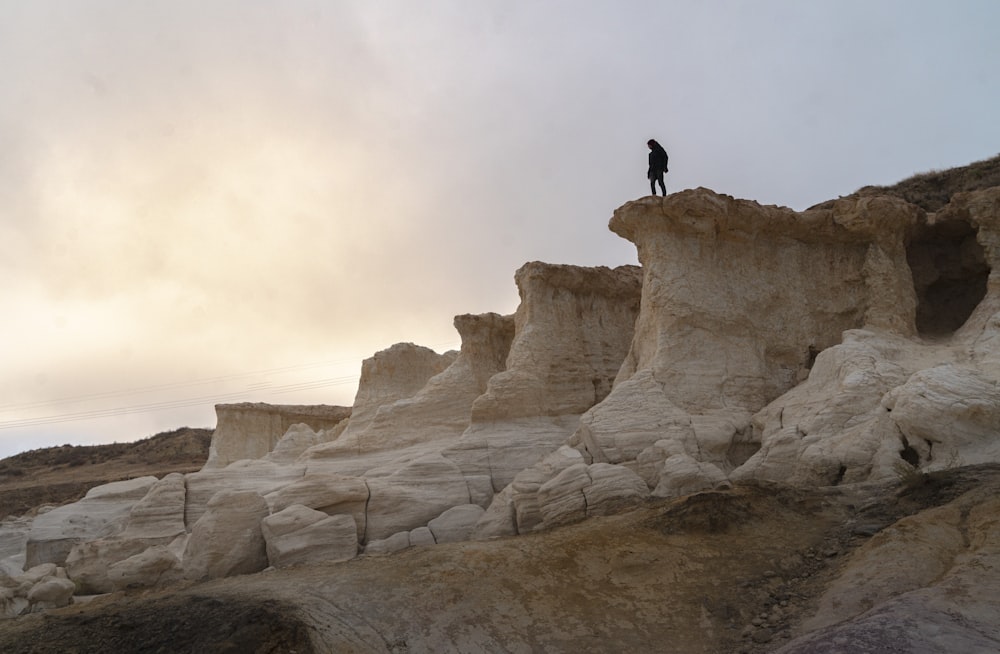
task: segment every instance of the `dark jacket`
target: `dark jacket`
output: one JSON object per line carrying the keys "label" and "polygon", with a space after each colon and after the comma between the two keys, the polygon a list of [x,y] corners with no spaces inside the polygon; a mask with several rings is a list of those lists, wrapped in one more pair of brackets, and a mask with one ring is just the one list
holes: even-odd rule
{"label": "dark jacket", "polygon": [[658,177],[660,174],[668,172],[668,157],[667,153],[662,146],[655,141],[652,141],[652,147],[649,153],[648,162],[649,160],[649,168],[647,174],[647,178],[651,178]]}

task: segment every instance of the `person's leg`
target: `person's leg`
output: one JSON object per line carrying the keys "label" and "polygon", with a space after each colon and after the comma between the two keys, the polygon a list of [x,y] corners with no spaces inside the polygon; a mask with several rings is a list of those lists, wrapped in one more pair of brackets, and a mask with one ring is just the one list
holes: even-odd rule
{"label": "person's leg", "polygon": [[651,176],[649,180],[651,189],[651,194],[655,196],[656,194],[655,182],[655,177]]}
{"label": "person's leg", "polygon": [[658,182],[660,186],[663,197],[664,196],[666,195],[665,188],[664,178],[662,174],[658,176]]}

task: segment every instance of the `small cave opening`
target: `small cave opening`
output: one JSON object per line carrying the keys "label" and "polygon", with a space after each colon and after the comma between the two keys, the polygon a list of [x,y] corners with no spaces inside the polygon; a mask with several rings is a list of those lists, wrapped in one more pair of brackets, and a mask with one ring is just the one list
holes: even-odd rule
{"label": "small cave opening", "polygon": [[920,226],[912,235],[907,248],[907,261],[911,270],[917,299],[916,325],[919,335],[927,337],[942,337],[950,335],[962,326],[985,296],[990,269],[982,247],[976,239],[977,229],[964,220],[956,219]]}
{"label": "small cave opening", "polygon": [[911,446],[907,443],[904,443],[904,447],[899,452],[900,457],[906,462],[915,467],[919,466],[920,462],[920,457],[918,452]]}

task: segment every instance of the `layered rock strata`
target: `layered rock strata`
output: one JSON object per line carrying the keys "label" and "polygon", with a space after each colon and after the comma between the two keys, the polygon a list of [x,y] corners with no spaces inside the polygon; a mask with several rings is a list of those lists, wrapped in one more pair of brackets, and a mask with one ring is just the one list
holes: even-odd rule
{"label": "layered rock strata", "polygon": [[309,426],[314,430],[328,429],[334,427],[351,415],[351,409],[343,407],[322,405],[274,405],[261,403],[216,404],[217,425],[212,440],[209,457],[206,467],[215,468],[223,467],[238,460],[263,458],[272,451],[291,426],[301,423]]}
{"label": "layered rock strata", "polygon": [[398,344],[366,360],[352,409],[221,405],[211,459],[202,471],[178,477],[139,479],[94,489],[83,501],[41,514],[9,542],[26,542],[24,559],[7,554],[4,566],[58,563],[83,588],[101,591],[185,578],[197,580],[319,561],[467,538],[487,538],[545,529],[605,513],[647,497],[672,497],[752,479],[822,486],[889,478],[903,471],[997,461],[1000,449],[1000,188],[961,194],[935,215],[891,197],[847,197],[802,213],[697,190],[627,203],[611,218],[611,230],[635,243],[643,267],[592,268],[529,262],[514,275],[521,301],[514,315],[462,315],[454,320],[463,342],[460,351],[441,354],[414,344]]}

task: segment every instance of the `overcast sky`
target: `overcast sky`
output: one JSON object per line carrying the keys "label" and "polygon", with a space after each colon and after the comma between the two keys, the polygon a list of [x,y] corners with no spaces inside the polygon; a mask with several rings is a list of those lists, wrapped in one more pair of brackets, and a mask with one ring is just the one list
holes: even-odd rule
{"label": "overcast sky", "polygon": [[460,344],[451,319],[460,313],[513,313],[518,301],[512,274],[526,261],[610,266],[636,263],[634,246],[606,230],[613,209],[647,193],[645,141],[656,137],[671,153],[668,192],[697,187],[800,210],[868,184],[889,184],[919,172],[968,164],[1000,153],[999,3],[995,0],[936,2],[912,0],[392,1],[356,0],[0,0],[0,457],[41,446],[136,440],[180,425],[213,427],[215,401],[351,405],[362,358],[404,340],[444,351]]}

